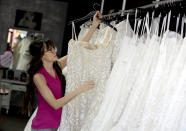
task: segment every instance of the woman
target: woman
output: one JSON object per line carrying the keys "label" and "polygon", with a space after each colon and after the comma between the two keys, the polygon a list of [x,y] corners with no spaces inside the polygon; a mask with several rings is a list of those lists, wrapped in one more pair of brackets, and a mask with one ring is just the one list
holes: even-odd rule
{"label": "woman", "polygon": [[[62,69],[66,66],[66,62],[67,56],[64,57],[58,60],[56,55],[56,51],[57,51],[52,41],[42,42],[44,41],[36,41],[32,43],[31,44],[29,49],[30,53],[33,57],[30,63],[30,67],[28,71],[30,77],[29,78],[29,82],[26,95],[25,104],[25,108],[26,110],[29,104],[33,106],[34,91],[34,87],[36,87],[38,95],[38,110],[36,115],[32,122],[32,131],[56,131],[59,126],[61,118],[62,107],[66,104],[76,96],[83,92],[87,91],[93,88],[94,86],[94,82],[92,81],[88,81],[72,92],[64,96],[65,90],[65,82],[64,77],[61,72]],[[90,39],[95,29],[96,29],[100,22],[101,21],[95,17],[98,15],[100,19],[102,17],[100,13],[96,12],[93,23],[92,28],[90,29],[82,40],[83,41],[88,42]]]}

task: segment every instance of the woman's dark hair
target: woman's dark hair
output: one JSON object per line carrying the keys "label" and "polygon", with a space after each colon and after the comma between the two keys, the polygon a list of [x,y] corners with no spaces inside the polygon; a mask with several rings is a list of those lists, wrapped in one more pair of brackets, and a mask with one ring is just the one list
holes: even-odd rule
{"label": "woman's dark hair", "polygon": [[[33,77],[36,72],[40,70],[43,66],[42,59],[43,54],[44,56],[44,49],[51,50],[53,48],[55,48],[55,46],[52,40],[48,40],[44,42],[45,41],[37,40],[32,42],[29,47],[29,51],[32,56],[32,58],[29,64],[28,75],[29,73],[29,80],[27,85],[27,89],[25,94],[23,106],[23,113],[26,114],[29,109],[32,114],[33,110],[35,94],[35,89],[36,89],[35,85],[33,81]],[[56,71],[56,72],[58,76],[61,81],[62,90],[63,92],[62,96],[66,95],[65,94],[65,90],[66,84],[65,78],[62,74],[62,71],[57,62],[54,62],[53,66]]]}

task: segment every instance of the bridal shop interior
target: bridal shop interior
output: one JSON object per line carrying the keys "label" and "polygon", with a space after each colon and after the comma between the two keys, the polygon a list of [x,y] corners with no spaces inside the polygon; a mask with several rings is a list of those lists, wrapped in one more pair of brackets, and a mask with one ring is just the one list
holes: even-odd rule
{"label": "bridal shop interior", "polygon": [[[15,0],[0,0],[0,131],[35,131],[31,125],[41,108],[38,104],[40,99],[45,96],[34,95],[32,102],[28,103],[28,108],[24,111],[24,105],[27,101],[26,96],[30,79],[29,70],[34,57],[30,52],[32,42],[39,41],[46,42],[51,40],[55,45],[57,61],[66,58],[66,63],[64,68],[60,68],[66,82],[65,88],[61,87],[64,93],[64,97],[68,95],[84,82],[90,80],[94,82],[94,86],[91,90],[79,94],[63,106],[59,126],[54,130],[36,130],[39,131],[186,131],[186,92],[185,88],[186,84],[186,23],[186,0]],[[93,29],[95,19],[100,22],[97,28]],[[90,34],[92,35],[88,41],[82,41]],[[102,17],[95,16],[97,10],[101,13]],[[40,91],[34,85],[34,92]],[[56,79],[58,74],[55,69]],[[55,79],[52,84],[55,85]]]}

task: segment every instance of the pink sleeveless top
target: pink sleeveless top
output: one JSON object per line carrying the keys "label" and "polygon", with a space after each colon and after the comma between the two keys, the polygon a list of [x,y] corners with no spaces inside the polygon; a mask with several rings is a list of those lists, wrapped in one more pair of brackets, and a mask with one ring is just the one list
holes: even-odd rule
{"label": "pink sleeveless top", "polygon": [[[35,117],[32,121],[32,128],[35,129],[43,129],[54,128],[58,128],[60,124],[62,109],[63,108],[61,108],[57,110],[53,109],[45,100],[41,95],[37,89],[38,97],[38,109],[37,113]],[[49,87],[56,99],[58,99],[62,97],[62,93],[61,82],[55,70],[55,78],[48,73],[44,67],[38,71],[39,72],[36,72],[41,74],[45,77],[47,84],[48,88]]]}

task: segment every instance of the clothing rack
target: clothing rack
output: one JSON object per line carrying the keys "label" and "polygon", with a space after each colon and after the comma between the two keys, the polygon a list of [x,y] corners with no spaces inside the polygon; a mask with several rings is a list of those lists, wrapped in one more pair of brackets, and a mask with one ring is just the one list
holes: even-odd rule
{"label": "clothing rack", "polygon": [[153,1],[153,4],[159,4],[159,5],[172,3],[184,1],[185,0],[167,0],[163,1]]}
{"label": "clothing rack", "polygon": [[137,8],[143,8],[141,9],[149,8],[161,5],[163,5],[171,3],[180,2],[185,1],[183,0],[165,0],[163,1],[153,1],[152,4],[150,4],[139,7]]}
{"label": "clothing rack", "polygon": [[[118,12],[113,13],[111,14],[103,15],[103,19],[107,19],[109,17],[113,17],[118,16],[122,14],[125,15],[123,14],[134,13],[137,11],[135,10],[142,9],[150,8],[163,5],[168,4],[172,4],[176,2],[181,2],[185,0],[166,0],[164,1],[153,1],[152,4],[150,4],[139,7],[127,10],[122,10]],[[70,24],[71,26],[72,22],[76,23],[84,20],[92,18],[96,11],[93,11],[91,12],[87,15],[81,18],[73,20],[68,23],[69,26]]]}
{"label": "clothing rack", "polygon": [[172,3],[185,1],[183,0],[166,0],[164,1],[153,1],[153,3],[151,4],[146,5],[132,9],[126,10],[122,10],[118,12],[106,15],[103,15],[103,18],[112,17],[117,16],[122,14],[133,13],[138,9],[141,9],[150,8],[154,7],[158,5],[158,6],[161,5],[159,6],[163,5],[171,3],[170,4]]}

